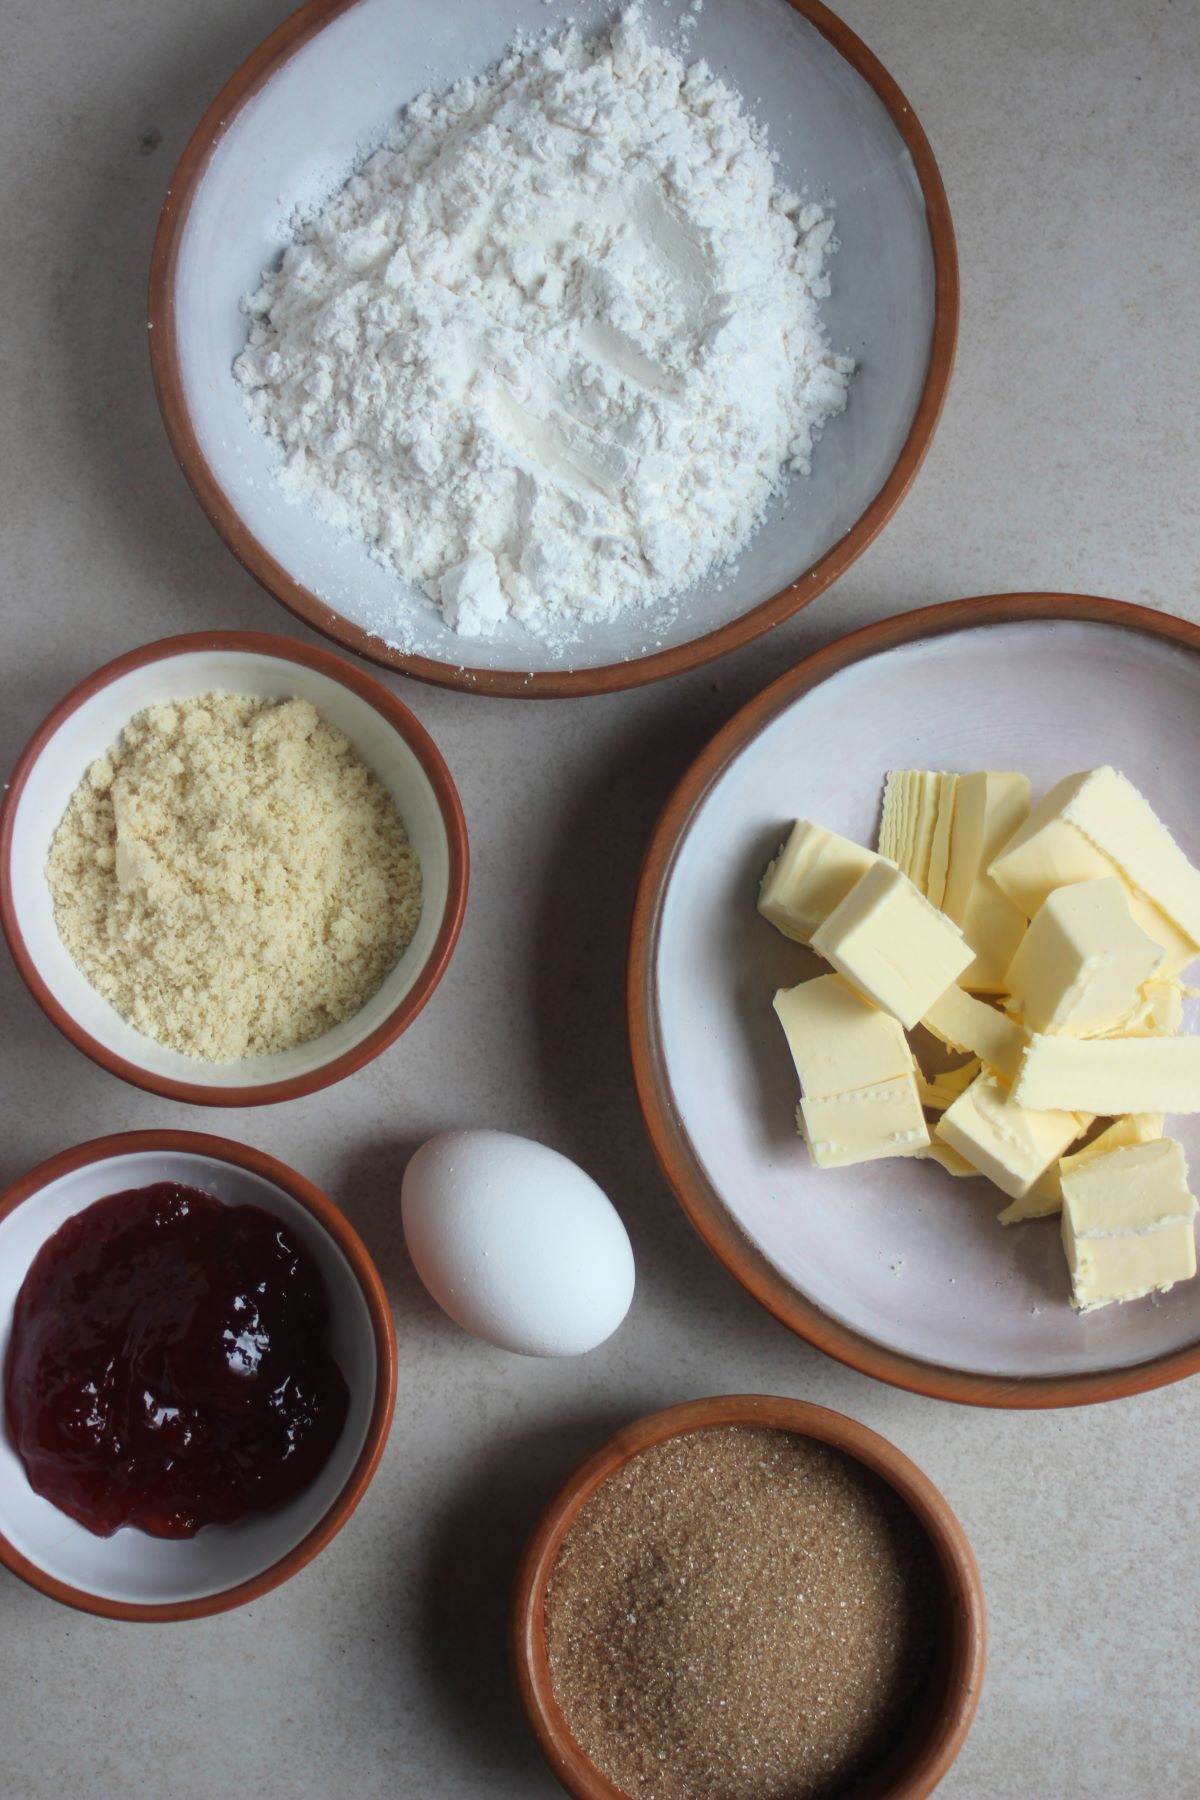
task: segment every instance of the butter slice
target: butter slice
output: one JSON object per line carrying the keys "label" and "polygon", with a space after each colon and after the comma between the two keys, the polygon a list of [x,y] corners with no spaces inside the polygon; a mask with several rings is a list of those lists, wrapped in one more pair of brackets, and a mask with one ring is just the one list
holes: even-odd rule
{"label": "butter slice", "polygon": [[944,1112],[974,1080],[980,1072],[980,1063],[977,1057],[972,1058],[955,1068],[943,1070],[931,1077],[925,1076],[918,1063],[916,1074],[917,1087],[923,1106],[932,1111]]}
{"label": "butter slice", "polygon": [[1198,1204],[1188,1188],[1186,1162],[1181,1144],[1171,1138],[1116,1149],[1100,1157],[1085,1159],[1063,1175],[1062,1237],[1072,1281],[1072,1302],[1080,1311],[1137,1298],[1154,1291],[1164,1291],[1196,1274],[1195,1219]]}
{"label": "butter slice", "polygon": [[1200,1037],[1132,1037],[1083,1039],[1034,1034],[1026,1047],[1013,1089],[1013,1099],[1020,1105],[1035,1109],[1070,1109],[1113,1117],[1132,1112],[1200,1113]]}
{"label": "butter slice", "polygon": [[777,856],[768,867],[760,884],[758,911],[788,938],[807,945],[816,929],[876,860],[873,853],[852,841],[805,820],[797,820]]}
{"label": "butter slice", "polygon": [[1023,1199],[1014,1201],[999,1216],[999,1222],[1006,1225],[1032,1218],[1051,1216],[1062,1209],[1062,1177],[1086,1160],[1123,1146],[1155,1141],[1163,1136],[1164,1114],[1130,1114],[1115,1120],[1082,1148],[1064,1156],[1041,1176]]}
{"label": "butter slice", "polygon": [[1032,920],[1008,971],[1007,986],[1030,1031],[1090,1037],[1116,1028],[1137,1010],[1143,985],[1156,973],[1164,959],[1164,950],[1135,923],[1126,902],[1124,885],[1115,877],[1101,877],[1059,888],[1049,895]]}
{"label": "butter slice", "polygon": [[1183,1020],[1183,990],[1177,982],[1152,981],[1147,984],[1137,1007],[1116,1033],[1104,1035],[1136,1036],[1174,1036],[1180,1031]]}
{"label": "butter slice", "polygon": [[929,1133],[913,1076],[909,1074],[869,1087],[825,1098],[804,1096],[799,1107],[801,1130],[814,1165],[824,1168],[841,1167],[887,1157],[917,1154],[930,1144]]}
{"label": "butter slice", "polygon": [[942,1142],[934,1138],[928,1146],[913,1152],[916,1157],[934,1161],[954,1178],[978,1178],[981,1172],[977,1169],[947,1143]]}
{"label": "butter slice", "polygon": [[1161,1113],[1130,1114],[1116,1119],[1080,1150],[1063,1157],[1059,1164],[1060,1177],[1072,1171],[1085,1161],[1116,1148],[1158,1141],[1163,1137],[1165,1115]]}
{"label": "butter slice", "polygon": [[1160,972],[1160,979],[1173,979],[1180,975],[1194,960],[1198,952],[1196,944],[1169,919],[1163,911],[1127,883],[1127,901],[1134,919],[1148,935],[1163,947],[1165,956]]}
{"label": "butter slice", "polygon": [[975,888],[993,859],[1029,816],[1031,793],[1029,778],[1018,772],[981,771],[959,776],[956,792],[953,839],[943,907],[959,924],[964,923],[967,908]]}
{"label": "butter slice", "polygon": [[1138,789],[1123,775],[1108,765],[1090,773],[1068,804],[1063,815],[1118,865],[1128,881],[1144,894],[1196,944],[1200,946],[1200,871],[1193,866]]}
{"label": "butter slice", "polygon": [[1014,1199],[998,1215],[998,1221],[1004,1226],[1057,1215],[1061,1211],[1062,1195],[1059,1165],[1051,1164],[1033,1184],[1024,1196]]}
{"label": "butter slice", "polygon": [[934,771],[891,770],[886,778],[879,841],[879,854],[892,861],[936,907],[941,907],[947,878],[958,781],[957,775]]}
{"label": "butter slice", "polygon": [[974,992],[1003,993],[1005,975],[1022,939],[1027,922],[1025,913],[1000,889],[987,872],[989,864],[1024,821],[1030,811],[1030,782],[1019,772],[984,771],[959,776],[956,790],[950,860],[941,908],[961,927],[975,957],[960,978],[961,985]]}
{"label": "butter slice", "polygon": [[911,1029],[972,959],[960,929],[938,911],[894,865],[880,858],[865,874],[812,937],[812,947],[869,1000]]}
{"label": "butter slice", "polygon": [[933,1034],[952,1047],[978,1057],[988,1068],[1010,1083],[1014,1080],[1028,1038],[1022,1027],[992,1006],[952,986],[927,1010],[922,1022]]}
{"label": "butter slice", "polygon": [[[1054,888],[1118,873],[1141,904],[1133,908],[1139,923],[1168,950],[1165,973],[1177,974],[1200,947],[1200,876],[1137,789],[1111,766],[1069,776],[1051,789],[993,861],[988,872],[1006,894],[1031,917]],[[1160,936],[1153,923],[1157,913],[1166,919],[1168,930]]]}
{"label": "butter slice", "polygon": [[1041,1174],[1062,1155],[1083,1129],[1074,1111],[1029,1111],[1010,1102],[1007,1089],[993,1076],[984,1072],[949,1109],[936,1126],[936,1134],[1008,1195],[1016,1200],[1026,1195]]}
{"label": "butter slice", "polygon": [[803,1092],[811,1099],[836,1097],[861,1088],[875,1087],[899,1077],[907,1077],[915,1083],[915,1059],[898,1021],[873,1007],[835,975],[824,975],[776,992],[773,1007],[785,1032]]}
{"label": "butter slice", "polygon": [[987,866],[1028,815],[1030,796],[1029,778],[1017,772],[982,771],[959,775],[937,771],[891,770],[886,779],[878,848],[881,855],[897,864],[926,898],[963,929],[974,958],[961,978],[964,986],[978,992],[1002,992],[1004,975],[1025,929],[1026,917],[986,874]]}

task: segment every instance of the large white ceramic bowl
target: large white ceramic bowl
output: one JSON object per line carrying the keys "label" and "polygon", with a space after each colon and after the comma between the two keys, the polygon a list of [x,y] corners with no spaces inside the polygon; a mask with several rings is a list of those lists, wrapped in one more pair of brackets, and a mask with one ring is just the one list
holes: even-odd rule
{"label": "large white ceramic bowl", "polygon": [[207,1527],[189,1540],[163,1540],[128,1527],[107,1538],[95,1536],[33,1491],[3,1424],[3,1384],[0,1388],[0,1562],[55,1600],[110,1617],[146,1621],[194,1618],[244,1604],[278,1585],[307,1564],[339,1531],[365,1492],[386,1442],[395,1400],[395,1331],[382,1285],[361,1240],[329,1200],[295,1171],[254,1149],[204,1134],[161,1131],[124,1134],[80,1145],[32,1171],[0,1198],[0,1372],[6,1367],[15,1298],[36,1254],[64,1222],[100,1198],[165,1180],[196,1187],[230,1205],[253,1204],[280,1218],[322,1271],[330,1307],[329,1345],[350,1389],[350,1406],[343,1432],[325,1468],[310,1487],[288,1505],[229,1526]]}
{"label": "large white ceramic bowl", "polygon": [[[648,854],[635,920],[629,990],[634,1062],[643,1109],[661,1163],[694,1224],[735,1276],[787,1324],[831,1353],[885,1380],[945,1398],[1009,1406],[1062,1405],[1132,1393],[1200,1370],[1200,1278],[1137,1302],[1082,1315],[1073,1312],[1056,1219],[1003,1228],[996,1221],[1005,1199],[987,1182],[954,1180],[930,1162],[893,1159],[830,1172],[813,1168],[795,1131],[796,1077],[770,1003],[774,990],[819,972],[815,957],[777,934],[755,911],[758,880],[793,818],[803,815],[867,845],[875,841],[882,784],[889,767],[1026,770],[1038,793],[1069,772],[1112,762],[1137,782],[1193,860],[1200,863],[1200,629],[1168,616],[1112,602],[1058,595],[1017,595],[954,603],[884,621],[829,646],[777,681],[732,720],[696,762],[671,800]],[[1167,1121],[1200,1170],[1200,1116]]]}
{"label": "large white ceramic bowl", "polygon": [[[429,680],[490,693],[587,693],[651,681],[710,658],[762,632],[822,592],[867,545],[902,498],[930,441],[949,379],[957,324],[957,279],[953,235],[944,191],[929,145],[902,93],[866,47],[818,0],[712,0],[695,21],[686,46],[748,97],[779,155],[781,180],[834,199],[840,240],[824,315],[832,342],[859,363],[846,412],[829,424],[789,512],[777,505],[734,569],[699,583],[674,618],[637,612],[592,627],[567,649],[550,649],[515,623],[487,639],[457,637],[428,601],[306,508],[286,501],[272,477],[272,452],[250,425],[231,369],[247,335],[241,301],[287,242],[292,215],[335,190],[416,93],[486,69],[517,33],[561,29],[561,12],[535,0],[313,0],[276,31],[231,79],[202,121],[172,180],[156,244],[150,284],[150,346],[158,393],[174,448],[201,503],[233,551],[268,589],[316,628],[363,654]],[[609,0],[579,0],[569,14],[585,28],[603,28],[619,10]],[[652,32],[673,32],[683,0],[645,8]]]}
{"label": "large white ceramic bowl", "polygon": [[[453,780],[433,742],[413,715],[379,682],[329,651],[250,632],[187,635],[146,646],[108,664],[69,694],[38,728],[15,768],[0,818],[0,920],[21,974],[45,1012],[75,1044],[112,1073],[159,1094],[191,1103],[227,1106],[272,1103],[306,1094],[346,1076],[380,1053],[411,1023],[438,983],[456,943],[466,902],[468,856],[465,823]],[[51,839],[88,764],[114,743],[129,720],[145,707],[215,691],[246,693],[272,700],[302,697],[345,736],[392,794],[421,866],[422,912],[415,935],[394,968],[359,1013],[291,1050],[212,1064],[161,1045],[129,1025],[83,975],[58,936],[45,870]]]}

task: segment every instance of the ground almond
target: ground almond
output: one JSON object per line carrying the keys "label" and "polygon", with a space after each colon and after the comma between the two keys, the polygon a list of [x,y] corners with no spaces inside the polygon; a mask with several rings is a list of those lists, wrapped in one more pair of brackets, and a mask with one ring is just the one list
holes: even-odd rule
{"label": "ground almond", "polygon": [[303,700],[270,701],[243,695],[213,693],[143,710],[86,773],[54,834],[46,870],[60,936],[84,975],[134,1027],[165,1046],[215,1062],[290,1049],[354,1015],[379,987],[414,935],[421,908],[421,869],[390,794],[345,738]]}

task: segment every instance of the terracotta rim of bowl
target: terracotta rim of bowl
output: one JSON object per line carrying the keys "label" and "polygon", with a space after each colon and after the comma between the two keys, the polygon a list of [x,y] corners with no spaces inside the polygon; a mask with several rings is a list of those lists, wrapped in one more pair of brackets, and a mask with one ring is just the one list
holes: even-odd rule
{"label": "terracotta rim of bowl", "polygon": [[[193,1105],[232,1107],[273,1104],[310,1094],[353,1074],[384,1051],[417,1017],[443,976],[461,931],[468,890],[469,857],[465,818],[454,781],[432,738],[412,713],[373,676],[327,650],[272,635],[246,632],[203,632],[162,639],[113,659],[70,691],[40,724],[18,758],[0,812],[0,923],[21,976],[44,1013],[73,1044],[103,1068],[132,1085],[161,1096]],[[14,821],[21,794],[40,755],[64,722],[83,704],[114,681],[147,665],[202,651],[238,651],[303,665],[342,685],[372,706],[414,753],[433,791],[447,833],[449,868],[446,907],[436,939],[417,981],[389,1016],[359,1044],[307,1073],[253,1086],[206,1086],[154,1073],[113,1052],[90,1035],[49,991],[20,932],[12,888],[11,862]]]}
{"label": "terracotta rim of bowl", "polygon": [[520,1702],[543,1757],[563,1787],[578,1800],[628,1800],[627,1796],[596,1768],[576,1742],[554,1696],[546,1646],[544,1621],[546,1588],[563,1540],[587,1501],[620,1466],[649,1447],[698,1430],[734,1426],[766,1427],[799,1434],[834,1446],[872,1470],[908,1505],[933,1547],[947,1588],[952,1632],[946,1674],[946,1691],[906,1765],[889,1785],[865,1789],[879,1800],[921,1800],[937,1786],[961,1749],[977,1709],[985,1671],[987,1648],[986,1608],[978,1567],[961,1525],[946,1500],[926,1475],[888,1440],[843,1414],[798,1400],[766,1395],[731,1395],[701,1399],[668,1408],[630,1424],[576,1470],[543,1513],[525,1549],[516,1576],[510,1616],[510,1654]]}
{"label": "terracotta rim of bowl", "polygon": [[126,1622],[159,1623],[197,1619],[236,1608],[262,1597],[306,1567],[334,1538],[360,1503],[373,1477],[389,1434],[396,1398],[397,1348],[391,1309],[378,1272],[361,1238],[333,1202],[316,1186],[287,1165],[250,1146],[207,1133],[167,1130],[148,1130],[114,1134],[81,1144],[41,1163],[0,1195],[0,1221],[48,1184],[83,1167],[137,1151],[190,1153],[246,1169],[287,1193],[313,1216],[349,1262],[369,1311],[376,1355],[376,1388],[364,1444],[341,1492],[321,1519],[296,1546],[259,1574],[224,1591],[191,1600],[160,1604],[126,1603],[91,1594],[45,1573],[0,1534],[0,1565],[48,1597],[83,1612]]}
{"label": "terracotta rim of bowl", "polygon": [[243,521],[201,449],[185,398],[176,328],[174,294],[178,254],[195,194],[214,152],[234,118],[287,61],[358,0],[310,0],[282,24],[241,64],[202,117],[170,181],[153,247],[148,289],[149,349],[157,397],[174,453],[199,503],[234,556],[265,589],[311,628],[370,660],[433,684],[494,696],[556,697],[593,695],[639,686],[680,674],[748,643],[793,615],[834,583],[878,535],[904,498],[926,454],[943,406],[953,365],[958,330],[959,284],[955,239],[947,197],[933,151],[905,95],[883,65],[839,17],[818,0],[780,0],[801,12],[875,92],[912,158],[926,210],[935,277],[933,330],[925,379],[908,435],[886,480],[848,533],[782,590],[739,617],[688,642],[637,659],[600,666],[539,671],[473,669],[392,648],[342,616],[296,580],[267,551]]}
{"label": "terracotta rim of bowl", "polygon": [[726,1269],[779,1321],[826,1353],[875,1378],[918,1393],[955,1402],[1013,1408],[1045,1408],[1096,1403],[1142,1392],[1200,1372],[1200,1342],[1127,1368],[1065,1376],[1010,1377],[963,1371],[895,1351],[838,1321],[795,1289],[742,1233],[707,1178],[674,1107],[662,1055],[655,1000],[654,972],[664,895],[682,837],[705,796],[746,744],[795,700],[849,665],[901,645],[977,627],[1035,620],[1095,622],[1138,633],[1200,654],[1200,628],[1172,615],[1101,597],[1032,591],[956,600],[887,618],[830,643],[787,671],[733,715],[689,768],[673,792],[653,832],[642,867],[632,923],[627,982],[627,1005],[634,1078],[643,1118],[661,1169],[693,1226]]}

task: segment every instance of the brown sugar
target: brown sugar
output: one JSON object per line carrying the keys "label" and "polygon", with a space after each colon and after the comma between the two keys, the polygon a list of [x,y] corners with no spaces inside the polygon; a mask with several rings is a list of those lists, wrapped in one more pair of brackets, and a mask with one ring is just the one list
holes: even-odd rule
{"label": "brown sugar", "polygon": [[914,1517],[887,1485],[842,1452],[795,1434],[759,1428],[721,1427],[691,1433],[650,1448],[619,1468],[590,1499],[567,1534],[548,1584],[545,1617],[552,1686],[573,1735],[597,1768],[635,1800],[801,1800],[839,1794],[883,1757],[899,1735],[929,1663],[938,1578],[932,1548]]}

